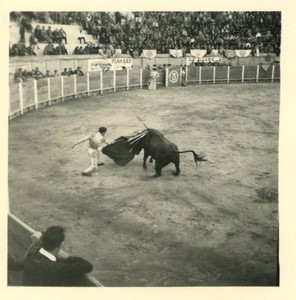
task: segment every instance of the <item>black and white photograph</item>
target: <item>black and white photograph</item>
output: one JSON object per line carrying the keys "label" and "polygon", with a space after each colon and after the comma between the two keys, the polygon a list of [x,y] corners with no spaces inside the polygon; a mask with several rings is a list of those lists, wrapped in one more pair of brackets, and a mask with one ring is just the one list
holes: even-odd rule
{"label": "black and white photograph", "polygon": [[[294,129],[282,130],[282,125],[291,125],[288,106],[291,95],[283,96],[292,78],[286,79],[285,28],[286,9],[266,5],[267,1],[258,1],[258,7],[229,5],[224,9],[211,5],[208,10],[202,1],[188,1],[187,5],[139,5],[100,5],[100,1],[77,5],[55,4],[44,5],[31,1],[27,6],[15,1],[5,13],[9,50],[3,53],[8,63],[8,89],[3,100],[7,130],[5,173],[7,194],[4,198],[6,235],[5,250],[5,286],[13,293],[19,288],[44,288],[72,291],[74,300],[77,290],[90,299],[99,299],[93,293],[129,287],[147,291],[158,289],[169,293],[171,299],[184,289],[185,295],[177,298],[229,299],[226,293],[240,287],[253,299],[257,288],[268,293],[268,299],[277,299],[281,290],[292,278],[283,272],[293,261],[283,262],[284,244],[293,245],[285,239],[296,235],[281,228],[292,224],[281,211],[290,210],[286,192],[293,177],[284,175],[283,167],[289,165],[286,149],[296,149],[289,136]],[[211,288],[224,288],[222,292],[211,295]],[[291,290],[282,299],[293,299]],[[295,76],[292,57],[289,66]],[[290,175],[294,171],[291,160]]]}

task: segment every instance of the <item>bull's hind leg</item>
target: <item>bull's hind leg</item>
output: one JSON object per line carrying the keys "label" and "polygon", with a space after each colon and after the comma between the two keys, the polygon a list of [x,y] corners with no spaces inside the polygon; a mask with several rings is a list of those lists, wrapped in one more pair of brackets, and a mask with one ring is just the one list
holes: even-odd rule
{"label": "bull's hind leg", "polygon": [[155,175],[153,175],[154,178],[159,177],[161,176],[161,172],[162,168],[161,164],[156,160],[155,163],[155,171],[156,171]]}
{"label": "bull's hind leg", "polygon": [[179,166],[180,162],[179,159],[175,162],[176,172],[173,173],[174,176],[178,176],[180,174],[180,170]]}

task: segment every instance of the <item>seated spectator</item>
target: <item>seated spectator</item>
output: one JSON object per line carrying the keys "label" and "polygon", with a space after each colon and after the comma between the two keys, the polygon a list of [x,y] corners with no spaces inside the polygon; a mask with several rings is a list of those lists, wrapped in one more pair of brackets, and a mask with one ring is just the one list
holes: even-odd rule
{"label": "seated spectator", "polygon": [[10,52],[11,57],[12,56],[24,56],[29,55],[27,49],[27,48],[23,42],[20,42],[13,44]]}
{"label": "seated spectator", "polygon": [[68,55],[68,52],[64,45],[65,44],[60,43],[55,49],[57,55]]}
{"label": "seated spectator", "polygon": [[32,75],[28,72],[27,71],[25,68],[22,72],[22,75],[25,79],[26,80]]}
{"label": "seated spectator", "polygon": [[57,44],[61,43],[61,35],[58,29],[56,28],[52,33],[52,37],[53,43],[57,43]]}
{"label": "seated spectator", "polygon": [[21,83],[27,79],[27,78],[23,76],[22,69],[23,68],[19,68],[14,75],[14,79],[15,83]]}
{"label": "seated spectator", "polygon": [[83,53],[86,54],[90,54],[90,49],[91,47],[89,43],[87,43],[83,50]]}
{"label": "seated spectator", "polygon": [[69,76],[68,69],[66,68],[65,67],[62,73],[61,71],[61,76]]}
{"label": "seated spectator", "polygon": [[70,76],[75,74],[72,68],[70,67],[68,71],[68,75]]}
{"label": "seated spectator", "polygon": [[50,74],[50,70],[46,70],[46,75],[45,73],[44,78],[48,78],[53,76]]}
{"label": "seated spectator", "polygon": [[67,35],[65,31],[64,31],[62,27],[59,29],[59,30],[61,41],[62,43],[64,39],[65,44],[67,44]]}
{"label": "seated spectator", "polygon": [[82,46],[79,46],[75,47],[75,48],[73,52],[73,54],[77,55],[81,55],[85,53],[84,52]]}
{"label": "seated spectator", "polygon": [[36,67],[35,70],[32,70],[32,77],[37,80],[44,77],[44,74],[41,72],[40,72],[38,67]]}
{"label": "seated spectator", "polygon": [[78,66],[76,70],[75,69],[74,74],[78,75],[79,76],[84,76],[84,74],[81,68],[81,67]]}
{"label": "seated spectator", "polygon": [[59,70],[54,70],[54,74],[51,76],[56,77],[58,77],[59,76],[58,71]]}
{"label": "seated spectator", "polygon": [[112,45],[110,44],[109,43],[106,47],[106,53],[107,57],[113,57],[115,53],[115,51]]}
{"label": "seated spectator", "polygon": [[52,39],[47,35],[47,32],[44,25],[43,27],[42,25],[41,32],[43,42],[48,43],[52,43]]}
{"label": "seated spectator", "polygon": [[53,33],[51,29],[51,26],[48,26],[48,29],[46,30],[46,34],[48,38],[49,38],[51,42],[49,43],[53,43]]}
{"label": "seated spectator", "polygon": [[44,233],[38,232],[32,235],[32,243],[23,261],[23,286],[74,286],[77,284],[84,274],[91,272],[93,268],[92,264],[80,257],[62,256],[60,252],[61,245],[65,238],[65,231],[62,227],[56,226],[51,226]]}
{"label": "seated spectator", "polygon": [[49,44],[45,46],[43,54],[46,55],[55,55],[57,54],[53,44],[50,44],[49,42]]}

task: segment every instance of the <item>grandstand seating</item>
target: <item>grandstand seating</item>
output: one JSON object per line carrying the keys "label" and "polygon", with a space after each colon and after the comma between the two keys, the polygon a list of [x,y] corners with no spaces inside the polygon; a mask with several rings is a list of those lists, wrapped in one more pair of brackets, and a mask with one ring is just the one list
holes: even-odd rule
{"label": "grandstand seating", "polygon": [[[50,25],[53,30],[63,28],[67,34],[67,41],[68,43],[64,46],[67,48],[68,54],[72,54],[76,46],[82,46],[79,42],[78,37],[84,37],[86,42],[97,43],[99,42],[90,35],[78,25],[45,24],[39,23],[32,23],[33,31],[38,24],[40,27],[45,26],[46,30]],[[20,38],[19,27],[18,23],[14,22],[10,22],[10,46],[18,42]],[[42,55],[46,44],[40,43],[38,45],[39,49],[35,49],[37,56]],[[26,32],[25,35],[26,46],[29,46],[29,41],[30,33]],[[53,44],[56,46],[58,44]]]}

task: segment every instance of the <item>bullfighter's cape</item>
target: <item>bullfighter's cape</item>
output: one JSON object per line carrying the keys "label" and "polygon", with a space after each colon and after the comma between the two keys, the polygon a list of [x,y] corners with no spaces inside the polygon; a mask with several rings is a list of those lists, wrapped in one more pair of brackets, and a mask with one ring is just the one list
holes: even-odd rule
{"label": "bullfighter's cape", "polygon": [[102,149],[102,153],[106,155],[112,159],[116,164],[123,166],[127,164],[134,158],[135,154],[133,151],[133,148],[136,141],[146,135],[148,131],[146,130],[145,130],[133,136],[122,136],[116,139],[115,142],[106,146]]}
{"label": "bullfighter's cape", "polygon": [[106,146],[102,149],[102,153],[106,155],[112,159],[117,164],[123,166],[130,162],[134,157],[136,155],[130,150],[132,150],[132,146],[128,141],[128,137],[121,136],[115,140],[115,142]]}

